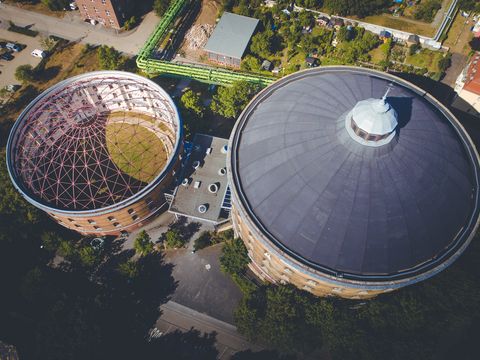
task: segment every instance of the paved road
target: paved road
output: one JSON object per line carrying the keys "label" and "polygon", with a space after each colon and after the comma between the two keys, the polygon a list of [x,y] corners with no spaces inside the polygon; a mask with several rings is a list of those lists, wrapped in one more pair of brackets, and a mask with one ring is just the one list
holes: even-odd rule
{"label": "paved road", "polygon": [[188,331],[193,327],[203,333],[216,333],[216,346],[219,354],[218,359],[229,359],[235,352],[250,349],[253,351],[259,351],[264,349],[256,345],[249,343],[247,339],[242,336],[237,332],[236,327],[232,325],[196,311],[172,301],[170,301],[161,306],[162,314],[155,325],[161,332],[166,333],[177,330]]}
{"label": "paved road", "polygon": [[467,62],[467,56],[460,54],[456,53],[452,53],[451,62],[451,66],[447,70],[445,76],[441,82],[453,88],[455,87],[455,82],[457,78],[466,66]]}
{"label": "paved road", "polygon": [[17,7],[4,4],[0,4],[0,26],[4,28],[8,27],[8,22],[12,21],[21,26],[29,26],[45,35],[55,35],[70,40],[79,40],[84,43],[113,46],[118,50],[128,54],[135,55],[158,23],[159,19],[153,12],[147,14],[140,25],[135,29],[131,31],[117,34],[115,30],[102,28],[99,24],[94,26],[82,21],[76,13],[68,13],[61,19],[22,9]]}
{"label": "paved road", "polygon": [[40,47],[39,39],[30,37],[24,35],[11,32],[4,29],[0,29],[0,39],[4,41],[16,42],[27,46],[21,52],[13,53],[14,59],[9,61],[0,60],[0,89],[10,84],[19,84],[21,83],[14,78],[15,69],[20,65],[29,64],[35,67],[42,59],[34,57],[30,54],[33,50]]}

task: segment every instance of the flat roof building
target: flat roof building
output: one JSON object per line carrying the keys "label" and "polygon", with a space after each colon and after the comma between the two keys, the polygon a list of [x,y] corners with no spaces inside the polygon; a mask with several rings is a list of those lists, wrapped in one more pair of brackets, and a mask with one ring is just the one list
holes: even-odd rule
{"label": "flat roof building", "polygon": [[215,62],[223,65],[235,67],[240,67],[241,60],[247,49],[251,38],[257,27],[259,20],[244,16],[225,12],[222,16],[215,28],[204,49],[207,52],[209,61]]}
{"label": "flat roof building", "polygon": [[110,27],[116,29],[120,29],[124,24],[124,23],[130,16],[129,12],[130,0],[75,0],[81,16],[84,20],[93,20],[101,24],[106,27]]}
{"label": "flat roof building", "polygon": [[232,218],[235,231],[245,243],[251,259],[251,268],[260,278],[276,283],[289,283],[318,295],[336,295],[349,298],[367,298],[424,280],[438,273],[456,260],[469,244],[478,229],[480,191],[479,158],[475,146],[457,119],[441,104],[426,92],[406,81],[386,73],[356,67],[322,67],[296,73],[278,80],[256,96],[240,116],[231,135],[227,162],[232,198]]}
{"label": "flat roof building", "polygon": [[187,152],[187,158],[179,176],[180,182],[174,193],[174,197],[168,211],[174,214],[212,223],[216,225],[228,220],[230,211],[230,193],[226,173],[226,161],[228,146],[228,139],[220,138],[202,134],[196,134],[193,141],[191,151]]}

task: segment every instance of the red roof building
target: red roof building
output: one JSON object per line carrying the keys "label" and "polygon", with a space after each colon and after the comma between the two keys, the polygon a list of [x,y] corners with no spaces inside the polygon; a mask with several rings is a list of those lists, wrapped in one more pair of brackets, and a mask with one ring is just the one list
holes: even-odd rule
{"label": "red roof building", "polygon": [[[462,100],[468,104],[469,108],[467,112],[477,116],[480,112],[480,52],[476,52],[467,66],[457,79],[455,87],[455,91]],[[466,106],[458,106],[459,102],[454,100],[455,107],[463,109]]]}

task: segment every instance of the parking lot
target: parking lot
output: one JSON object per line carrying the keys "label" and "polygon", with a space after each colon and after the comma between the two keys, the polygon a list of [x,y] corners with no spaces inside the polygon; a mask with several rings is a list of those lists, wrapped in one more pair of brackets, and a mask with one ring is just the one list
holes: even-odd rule
{"label": "parking lot", "polygon": [[0,89],[10,84],[20,84],[20,82],[14,78],[15,69],[20,65],[29,64],[35,67],[42,60],[31,55],[31,53],[34,49],[41,48],[39,40],[41,40],[39,36],[35,37],[35,38],[12,32],[8,31],[4,29],[0,29],[0,41],[12,42],[21,44],[26,46],[21,52],[13,52],[14,59],[10,61],[0,60]]}

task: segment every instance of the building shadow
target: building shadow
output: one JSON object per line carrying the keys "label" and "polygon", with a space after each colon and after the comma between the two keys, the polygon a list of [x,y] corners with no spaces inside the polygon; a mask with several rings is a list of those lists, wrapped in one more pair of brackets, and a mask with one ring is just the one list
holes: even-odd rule
{"label": "building shadow", "polygon": [[387,97],[387,101],[391,106],[397,113],[398,129],[403,128],[410,121],[412,114],[412,108],[413,98],[409,97]]}
{"label": "building shadow", "polygon": [[212,360],[217,359],[219,354],[215,346],[217,333],[213,332],[209,333],[202,333],[196,329],[190,328],[190,330],[184,332],[177,330],[165,334],[158,338],[152,339],[149,344],[145,347],[144,351],[138,359],[147,360],[169,359],[182,360]]}
{"label": "building shadow", "polygon": [[443,83],[419,75],[393,72],[392,74],[397,76],[410,82],[424,90],[434,97],[450,110],[465,128],[475,144],[477,148],[480,148],[480,121],[476,112],[473,107],[457,96],[453,88]]}

